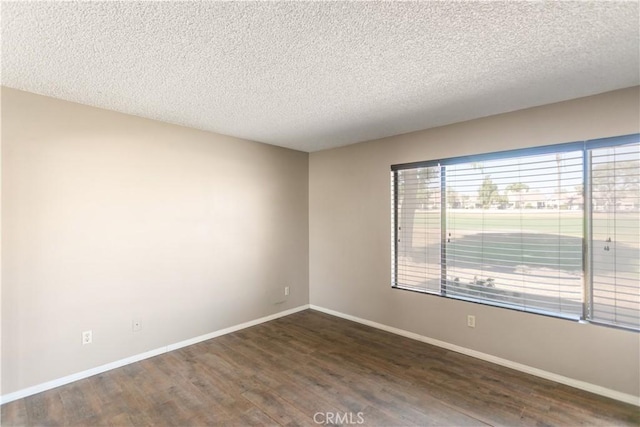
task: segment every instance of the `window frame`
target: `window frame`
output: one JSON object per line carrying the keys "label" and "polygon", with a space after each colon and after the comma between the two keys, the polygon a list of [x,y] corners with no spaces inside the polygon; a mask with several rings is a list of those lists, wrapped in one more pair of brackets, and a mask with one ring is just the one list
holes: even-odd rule
{"label": "window frame", "polygon": [[[603,322],[593,318],[594,307],[593,256],[593,238],[592,173],[593,166],[591,162],[592,151],[601,148],[610,148],[640,143],[640,133],[525,148],[429,160],[391,165],[391,174],[392,244],[391,253],[392,259],[391,288],[456,300],[486,305],[557,318],[640,332],[640,322],[637,327],[620,324]],[[446,256],[447,245],[446,204],[447,185],[446,176],[446,166],[468,163],[550,154],[565,153],[563,152],[578,151],[582,152],[582,194],[583,198],[582,239],[582,279],[583,283],[582,312],[578,319],[558,312],[549,312],[533,309],[523,309],[516,306],[478,298],[447,295]],[[439,267],[441,277],[439,291],[435,292],[404,286],[398,284],[399,252],[399,200],[400,192],[398,175],[399,171],[438,166],[440,183],[440,247],[441,255]]]}

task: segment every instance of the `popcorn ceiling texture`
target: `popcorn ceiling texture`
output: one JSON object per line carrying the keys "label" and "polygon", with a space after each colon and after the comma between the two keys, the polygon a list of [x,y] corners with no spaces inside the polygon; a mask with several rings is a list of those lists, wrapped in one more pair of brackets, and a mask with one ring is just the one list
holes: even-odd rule
{"label": "popcorn ceiling texture", "polygon": [[2,85],[99,107],[309,152],[632,86],[640,84],[638,2],[169,2],[2,2]]}

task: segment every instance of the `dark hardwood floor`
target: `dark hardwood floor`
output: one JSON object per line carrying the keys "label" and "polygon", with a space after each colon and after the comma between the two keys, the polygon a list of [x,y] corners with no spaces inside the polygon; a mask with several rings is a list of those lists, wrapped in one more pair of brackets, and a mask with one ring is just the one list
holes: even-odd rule
{"label": "dark hardwood floor", "polygon": [[296,314],[149,359],[7,404],[2,406],[2,425],[154,426],[255,425],[301,425],[338,424],[400,426],[409,425],[504,425],[511,426],[640,425],[639,408],[432,346],[314,311],[307,310]]}

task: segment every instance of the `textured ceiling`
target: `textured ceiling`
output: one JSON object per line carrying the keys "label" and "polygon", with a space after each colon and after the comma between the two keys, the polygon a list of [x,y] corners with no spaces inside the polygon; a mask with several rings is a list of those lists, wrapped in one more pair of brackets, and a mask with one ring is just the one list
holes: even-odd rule
{"label": "textured ceiling", "polygon": [[639,2],[157,2],[48,2],[2,2],[2,84],[10,87],[159,120],[306,151],[313,151],[637,85],[640,83]]}

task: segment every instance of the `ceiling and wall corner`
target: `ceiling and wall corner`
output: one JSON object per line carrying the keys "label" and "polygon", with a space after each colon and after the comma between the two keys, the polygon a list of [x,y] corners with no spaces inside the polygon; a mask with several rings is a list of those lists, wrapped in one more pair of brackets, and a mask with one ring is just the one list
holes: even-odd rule
{"label": "ceiling and wall corner", "polygon": [[310,152],[639,85],[639,2],[190,2],[2,2],[2,85],[103,108],[251,140]]}

